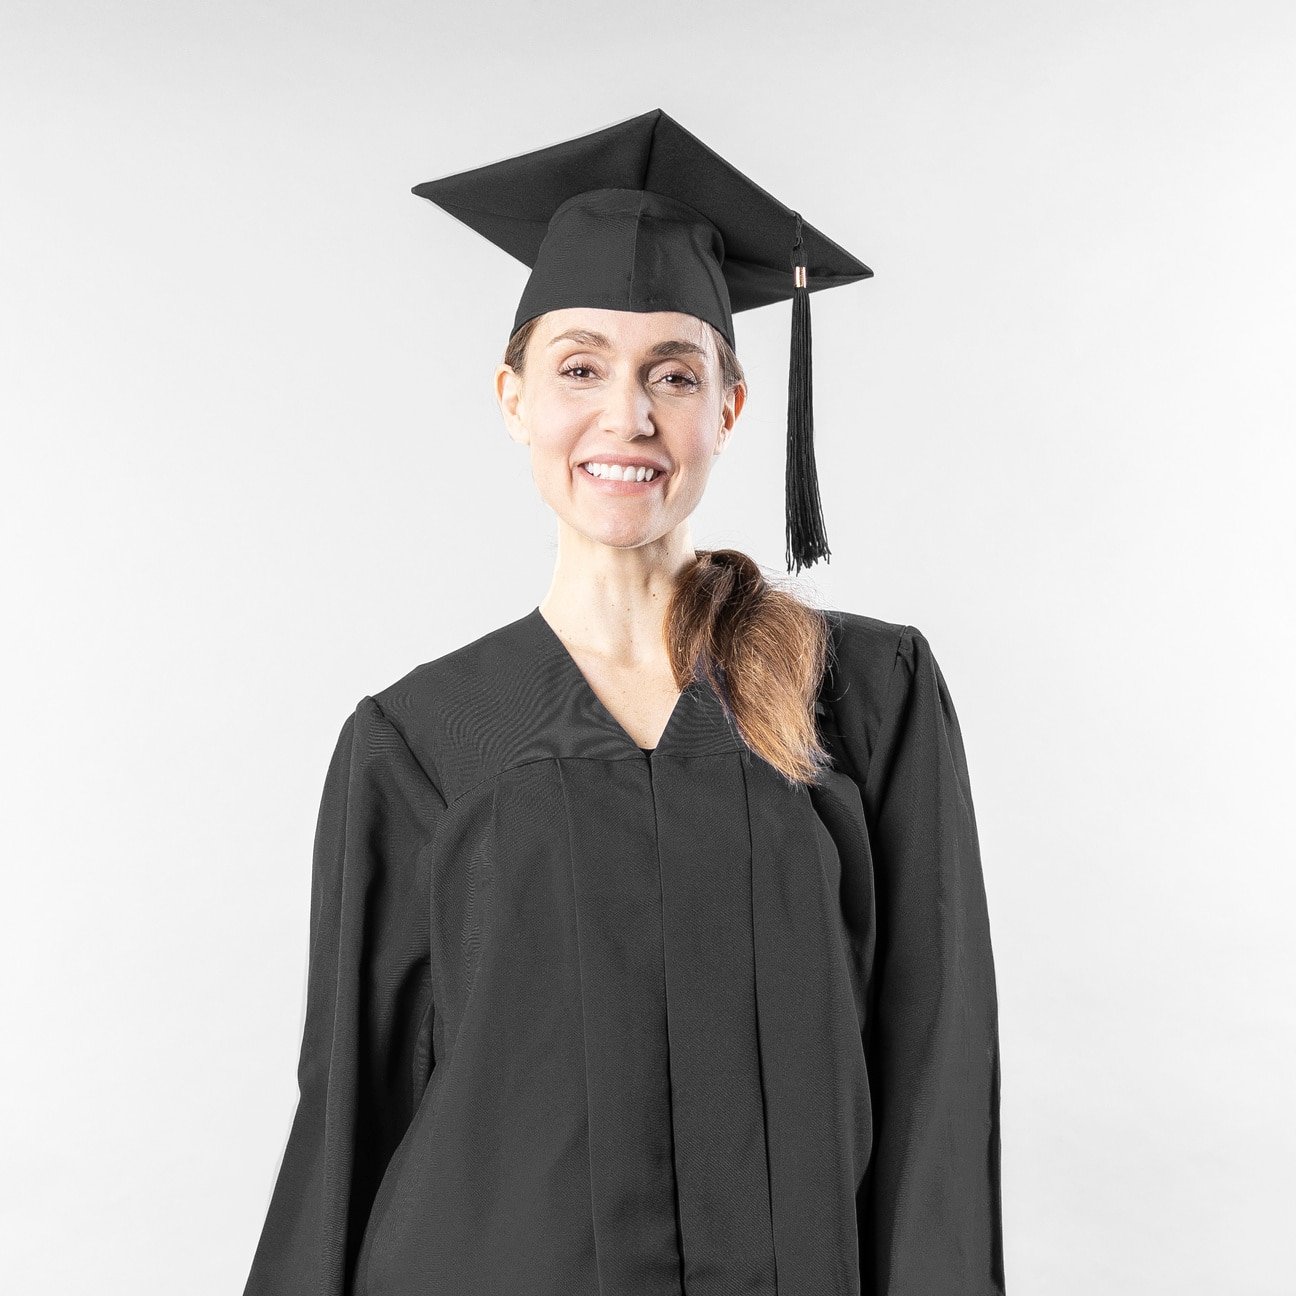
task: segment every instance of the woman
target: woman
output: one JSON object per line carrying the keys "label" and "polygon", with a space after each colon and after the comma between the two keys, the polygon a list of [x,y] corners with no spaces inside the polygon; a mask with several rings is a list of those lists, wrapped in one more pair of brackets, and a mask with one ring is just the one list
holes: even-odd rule
{"label": "woman", "polygon": [[[657,110],[587,137],[418,188],[533,266],[495,387],[509,435],[529,448],[535,482],[558,518],[559,553],[549,594],[528,613],[363,698],[345,722],[326,778],[314,854],[307,1013],[298,1071],[300,1098],[246,1293],[524,1295],[1002,1293],[997,999],[975,821],[958,718],[927,639],[913,627],[804,605],[736,550],[694,551],[688,523],[743,408],[747,384],[732,348],[732,312],[789,296],[807,349],[806,292],[870,273]],[[808,442],[808,349],[794,355],[788,544],[798,565],[824,555]]]}

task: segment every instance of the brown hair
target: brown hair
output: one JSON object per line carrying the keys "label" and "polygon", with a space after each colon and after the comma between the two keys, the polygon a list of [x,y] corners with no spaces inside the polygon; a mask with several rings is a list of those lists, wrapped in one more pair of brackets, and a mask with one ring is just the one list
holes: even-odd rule
{"label": "brown hair", "polygon": [[[664,636],[677,687],[684,688],[696,677],[705,677],[717,693],[748,747],[794,783],[814,784],[831,759],[817,732],[814,705],[831,648],[825,613],[804,603],[793,591],[770,582],[750,555],[727,548],[696,551],[696,561],[679,576],[666,611]],[[710,326],[716,345],[725,393],[747,380],[734,350],[714,326]],[[502,360],[521,376],[527,345],[540,316],[522,324],[509,341]]]}

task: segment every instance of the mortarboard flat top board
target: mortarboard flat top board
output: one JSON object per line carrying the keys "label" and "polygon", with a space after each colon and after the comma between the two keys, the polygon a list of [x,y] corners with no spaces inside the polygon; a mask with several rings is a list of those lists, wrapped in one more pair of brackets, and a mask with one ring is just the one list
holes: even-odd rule
{"label": "mortarboard flat top board", "polygon": [[710,322],[733,347],[733,313],[791,299],[793,303],[792,351],[789,372],[787,487],[788,570],[828,557],[814,464],[808,293],[871,278],[873,271],[721,157],[662,110],[656,109],[592,133],[414,186],[413,193],[434,203],[532,269],[515,314],[513,329],[548,311],[579,306],[639,311],[680,311]]}
{"label": "mortarboard flat top board", "polygon": [[[685,221],[690,213],[669,204],[652,205],[652,196],[675,201],[714,227],[722,239],[720,266],[733,314],[794,297],[793,252],[800,217],[658,108],[590,134],[415,186],[412,193],[430,200],[529,267],[540,268],[551,223],[564,205],[604,190],[621,191],[621,200],[593,200],[611,224],[617,217],[642,239],[646,224],[669,225],[669,215]],[[808,223],[800,221],[809,291],[848,284],[872,276],[872,270]],[[603,249],[592,245],[595,221],[585,222],[585,242],[567,238],[564,268],[586,279],[601,273],[629,286],[624,253],[618,262],[615,241],[605,266],[589,265],[592,256]],[[695,258],[679,257],[658,266],[658,295],[669,297],[671,287],[690,296],[687,282],[711,249],[700,248]],[[555,308],[531,293],[537,313]],[[578,201],[561,212],[572,222],[581,205]],[[627,196],[641,194],[643,216]],[[659,282],[673,271],[676,284]],[[733,344],[731,326],[720,329]]]}

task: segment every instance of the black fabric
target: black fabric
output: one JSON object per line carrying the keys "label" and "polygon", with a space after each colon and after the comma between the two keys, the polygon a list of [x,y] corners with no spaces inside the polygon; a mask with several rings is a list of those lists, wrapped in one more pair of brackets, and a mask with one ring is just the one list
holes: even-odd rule
{"label": "black fabric", "polygon": [[966,758],[953,702],[927,640],[916,628],[831,610],[834,661],[817,708],[835,766],[813,790],[791,784],[743,745],[711,687],[697,680],[683,691],[650,761],[616,721],[537,609],[363,698],[343,725],[325,782],[314,851],[306,1018],[298,1070],[300,1096],[244,1296],[818,1296],[985,1296],[1003,1292],[997,1003],[988,917]]}
{"label": "black fabric", "polygon": [[[658,108],[586,135],[414,186],[412,193],[432,201],[533,270],[515,314],[513,328],[546,311],[576,305],[631,310],[680,310],[712,322],[733,346],[732,314],[794,297],[793,255],[799,216]],[[872,277],[870,268],[804,220],[799,224],[810,292]]]}
{"label": "black fabric", "polygon": [[731,305],[722,266],[724,242],[716,227],[684,204],[643,190],[607,188],[576,195],[556,211],[515,313],[514,330],[533,317],[560,308],[587,307],[635,311],[676,310],[710,322],[734,346]]}

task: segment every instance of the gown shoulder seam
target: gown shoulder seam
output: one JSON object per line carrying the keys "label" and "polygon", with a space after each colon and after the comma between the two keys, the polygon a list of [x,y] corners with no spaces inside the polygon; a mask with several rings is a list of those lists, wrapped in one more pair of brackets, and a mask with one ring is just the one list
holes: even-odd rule
{"label": "gown shoulder seam", "polygon": [[371,706],[378,719],[394,732],[412,763],[423,775],[435,793],[443,808],[447,806],[447,799],[438,779],[434,777],[414,751],[406,736],[399,726],[388,714],[372,694],[366,694],[357,707],[363,707],[366,703]]}
{"label": "gown shoulder seam", "polygon": [[[878,741],[893,715],[893,701],[896,690],[897,677],[901,674],[901,664],[904,659],[904,649],[907,638],[918,633],[912,625],[904,623],[897,638],[885,696],[879,715]],[[869,757],[861,780],[862,784],[867,784],[872,769],[873,761],[879,742],[875,740],[869,752]]]}

